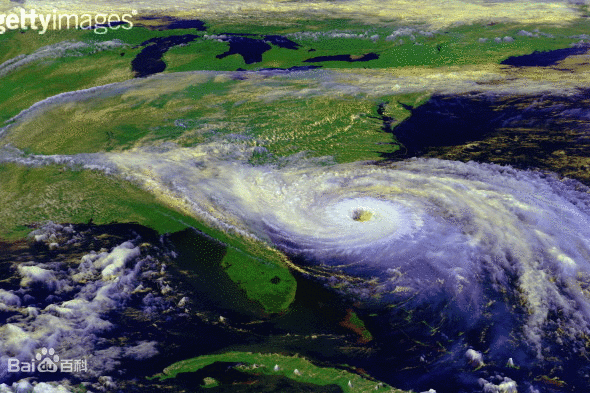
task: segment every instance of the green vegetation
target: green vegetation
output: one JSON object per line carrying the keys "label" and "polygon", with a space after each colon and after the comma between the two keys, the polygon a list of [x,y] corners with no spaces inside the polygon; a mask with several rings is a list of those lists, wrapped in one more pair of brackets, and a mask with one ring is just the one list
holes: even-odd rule
{"label": "green vegetation", "polygon": [[392,135],[381,131],[382,123],[376,114],[377,104],[376,100],[342,96],[338,97],[321,96],[299,99],[289,96],[270,102],[259,100],[251,100],[239,105],[228,108],[228,118],[233,119],[231,126],[234,133],[244,130],[251,130],[249,134],[261,141],[261,145],[267,148],[271,153],[281,156],[286,156],[303,151],[309,151],[315,156],[333,156],[337,162],[349,162],[363,160],[380,159],[380,154],[395,150],[398,146],[392,146]]}
{"label": "green vegetation", "polygon": [[[312,81],[294,80],[280,82],[219,80],[195,77],[194,84],[173,90],[166,88],[129,94],[54,107],[11,128],[6,141],[29,151],[44,154],[108,151],[161,140],[170,140],[189,146],[234,133],[251,138],[249,143],[267,148],[270,154],[259,153],[251,162],[257,164],[272,162],[274,158],[305,151],[314,156],[333,156],[337,162],[380,159],[382,153],[390,153],[399,148],[390,135],[382,132],[380,120],[375,116],[379,100],[388,103],[385,115],[395,118],[394,126],[410,114],[399,102],[408,104],[403,96],[374,98],[344,95],[296,96],[295,92],[317,90]],[[587,32],[587,23],[582,21],[563,26],[533,26],[512,24],[460,25],[424,35],[417,27],[412,33],[417,44],[406,34],[391,40],[384,39],[401,26],[370,26],[348,20],[327,19],[317,21],[299,20],[263,25],[221,23],[209,24],[206,32],[189,31],[200,36],[230,32],[256,34],[284,34],[302,46],[297,50],[274,47],[263,54],[262,63],[246,65],[239,54],[217,59],[216,55],[228,50],[229,43],[199,38],[192,43],[171,48],[164,56],[167,66],[166,73],[196,70],[226,70],[302,66],[309,57],[349,54],[357,56],[371,52],[378,53],[381,58],[367,62],[323,62],[322,66],[328,68],[392,68],[412,66],[438,67],[443,66],[496,64],[509,56],[567,47],[573,39],[567,37]],[[141,50],[137,45],[151,38],[185,34],[187,30],[156,30],[138,26],[130,30],[118,29],[101,36],[88,31],[70,30],[39,35],[32,31],[23,33],[12,31],[0,38],[8,49],[3,54],[3,60],[66,40],[78,40],[92,44],[117,39],[128,44],[124,47],[101,51],[85,50],[82,55],[39,59],[0,78],[0,121],[8,119],[42,99],[61,93],[134,78],[129,63]],[[545,32],[537,37],[518,36],[520,30]],[[494,43],[494,37],[513,36],[514,42]],[[338,37],[344,32],[357,38]],[[488,38],[488,43],[480,43],[478,38]],[[423,99],[409,105],[421,105]]]}
{"label": "green vegetation", "polygon": [[131,78],[132,74],[129,67],[130,57],[120,56],[121,48],[116,51],[103,51],[81,57],[77,56],[57,58],[44,58],[17,69],[0,78],[0,122],[4,122],[35,103],[44,99],[64,92],[73,91],[125,80]]}
{"label": "green vegetation", "polygon": [[38,168],[29,168],[14,164],[0,164],[0,171],[0,237],[6,240],[15,240],[26,235],[30,230],[26,225],[50,220],[69,223],[85,223],[91,220],[97,224],[104,224],[116,221],[123,222],[136,222],[155,229],[162,233],[178,231],[187,227],[181,222],[191,220],[177,212],[165,207],[152,195],[136,187],[128,182],[109,177],[97,171],[68,170],[60,166],[50,166]]}
{"label": "green vegetation", "polygon": [[[587,23],[582,21],[565,26],[539,25],[528,25],[509,23],[462,25],[434,32],[432,36],[419,33],[422,28],[428,33],[428,27],[419,26],[412,32],[414,39],[408,34],[399,36],[391,40],[385,38],[404,25],[393,25],[387,28],[351,23],[344,20],[315,21],[315,28],[311,21],[301,21],[282,26],[213,25],[205,34],[221,34],[225,32],[242,32],[250,34],[286,34],[289,39],[302,46],[297,50],[275,47],[264,53],[262,63],[246,64],[238,54],[218,60],[215,55],[225,52],[230,45],[225,42],[198,40],[187,45],[171,49],[164,58],[170,65],[167,72],[184,71],[198,69],[233,70],[240,68],[248,70],[270,67],[284,68],[316,64],[328,68],[387,68],[417,66],[437,67],[455,65],[496,64],[508,57],[526,54],[535,51],[545,51],[568,47],[574,40],[568,36],[587,33]],[[366,62],[331,61],[318,63],[308,63],[303,61],[312,57],[346,54],[358,56],[373,52],[379,54],[379,59]],[[530,37],[517,35],[520,30],[532,31],[536,29],[548,35]],[[496,43],[493,38],[511,36],[515,41]],[[354,38],[337,37],[340,32],[358,36]],[[479,43],[480,38],[488,39],[487,43]],[[379,35],[374,41],[368,37]],[[309,34],[316,33],[316,37]]]}
{"label": "green vegetation", "polygon": [[[256,69],[270,67],[287,67],[311,65],[303,61],[311,57],[347,54],[358,56],[372,52],[379,54],[379,59],[366,62],[325,62],[317,64],[327,68],[390,68],[416,66],[437,67],[455,65],[496,64],[508,57],[541,51],[567,47],[575,40],[567,37],[587,33],[587,22],[581,21],[562,26],[552,25],[522,25],[511,23],[461,25],[434,32],[433,36],[418,33],[424,26],[417,26],[413,34],[418,45],[405,34],[390,40],[384,39],[403,25],[397,24],[373,26],[336,19],[321,20],[298,20],[274,24],[254,25],[223,23],[207,24],[208,30],[204,32],[189,31],[200,36],[230,32],[236,33],[285,35],[302,46],[297,50],[275,47],[264,53],[262,62],[246,65],[240,55],[231,55],[219,60],[215,57],[229,49],[229,43],[199,38],[192,43],[171,48],[164,56],[168,73],[177,71]],[[0,121],[7,119],[41,99],[60,93],[133,78],[130,66],[131,60],[143,49],[136,46],[151,38],[187,34],[187,30],[156,30],[138,26],[130,30],[116,29],[102,35],[80,30],[50,31],[42,36],[33,31],[10,31],[0,37],[0,42],[5,50],[0,56],[0,63],[22,54],[30,54],[42,47],[69,40],[93,43],[116,39],[126,43],[126,47],[96,52],[90,51],[83,56],[68,56],[60,58],[43,58],[10,73],[0,79],[3,87],[0,92]],[[520,30],[534,31],[536,28],[546,35],[536,37],[518,36]],[[514,42],[494,43],[494,37],[513,36]],[[359,38],[344,38],[331,35],[343,32],[355,35],[367,34]],[[488,42],[480,43],[478,38],[487,38]],[[318,33],[316,38],[306,33]],[[380,38],[372,40],[368,38],[376,35]]]}
{"label": "green vegetation", "polygon": [[72,154],[86,152],[110,151],[114,148],[131,147],[133,143],[141,140],[145,142],[161,139],[173,140],[182,135],[186,127],[181,119],[189,119],[190,124],[201,124],[217,115],[218,110],[207,104],[211,99],[210,95],[221,94],[227,91],[230,82],[217,83],[204,76],[196,76],[170,86],[155,81],[144,88],[139,87],[135,90],[127,91],[114,97],[96,98],[90,100],[55,106],[14,126],[10,131],[6,139],[17,146],[42,154]]}
{"label": "green vegetation", "polygon": [[207,34],[221,34],[229,32],[240,34],[287,34],[305,31],[322,31],[345,30],[353,29],[358,30],[374,29],[374,27],[352,19],[344,18],[322,18],[312,19],[290,18],[283,20],[278,18],[265,20],[265,23],[240,22],[232,20],[217,20],[213,23],[208,23]]}
{"label": "green vegetation", "polygon": [[557,377],[552,378],[546,375],[541,375],[543,376],[539,376],[535,377],[535,381],[540,381],[549,386],[551,386],[559,388],[563,388],[567,384],[563,381]]}
{"label": "green vegetation", "polygon": [[[293,80],[281,83],[273,82],[226,81],[204,80],[175,91],[145,91],[145,95],[132,94],[51,108],[42,116],[35,117],[15,126],[6,141],[28,150],[44,154],[110,151],[156,140],[172,140],[188,147],[221,135],[240,134],[253,138],[253,143],[266,147],[274,156],[286,156],[305,150],[316,156],[332,156],[339,162],[379,159],[382,154],[398,149],[390,135],[381,132],[382,125],[375,115],[377,99],[354,96],[293,97],[294,92],[317,89],[311,82]],[[200,38],[189,44],[171,48],[164,56],[167,66],[166,73],[195,70],[226,70],[302,66],[309,57],[349,54],[357,56],[371,52],[378,53],[381,58],[367,62],[323,62],[322,66],[328,68],[377,68],[392,69],[398,67],[496,64],[509,56],[567,47],[573,39],[567,37],[587,32],[587,23],[582,21],[563,26],[534,26],[510,24],[462,25],[424,35],[416,28],[412,33],[418,46],[406,34],[389,41],[384,39],[400,26],[369,26],[347,20],[296,20],[272,25],[208,24],[207,32],[189,32],[198,35],[232,32],[255,34],[284,34],[302,46],[297,50],[274,47],[263,54],[262,63],[246,65],[239,54],[217,59],[216,55],[228,50],[229,43]],[[2,55],[3,61],[68,39],[92,43],[119,39],[127,46],[103,51],[83,50],[83,55],[40,59],[0,77],[0,121],[8,119],[42,99],[61,93],[132,79],[130,61],[141,51],[140,43],[155,37],[186,34],[186,30],[155,30],[138,26],[130,30],[118,29],[101,36],[88,31],[70,30],[39,35],[32,31],[6,33],[0,40],[8,48]],[[403,102],[400,97],[382,98],[388,105],[387,110],[397,123],[410,113],[395,102]],[[536,37],[518,36],[520,29],[534,32],[535,28],[546,34]],[[514,42],[494,43],[494,37],[513,36]],[[268,163],[272,156],[256,157],[251,163]],[[343,32],[358,36],[354,39],[334,36]],[[268,95],[281,91],[287,93],[272,99]],[[190,129],[176,122],[187,118]],[[480,43],[478,38],[488,38],[488,43]]]}
{"label": "green vegetation", "polygon": [[[385,133],[382,115],[390,119],[390,128],[409,116],[408,107],[420,105],[430,97],[428,93],[376,95],[347,93],[323,86],[313,79],[258,77],[236,80],[227,75],[201,74],[180,74],[173,84],[146,78],[119,95],[52,106],[14,124],[2,138],[2,143],[12,143],[25,151],[46,154],[65,154],[119,150],[165,140],[188,146],[215,141],[265,147],[249,159],[255,165],[280,162],[279,158],[304,152],[311,157],[329,156],[340,162],[375,160],[399,148],[391,134]],[[207,31],[163,30],[137,26],[130,30],[118,29],[103,35],[81,30],[50,31],[42,36],[32,31],[10,31],[0,37],[4,50],[0,57],[0,63],[63,41],[80,41],[92,45],[75,56],[54,54],[31,62],[0,77],[0,123],[40,101],[57,94],[132,79],[131,60],[143,49],[137,45],[151,38],[185,34],[209,35],[229,32],[236,33],[285,35],[301,46],[296,50],[274,47],[263,54],[262,63],[246,65],[240,55],[216,58],[230,47],[227,42],[198,38],[189,44],[171,48],[164,56],[168,73],[197,70],[228,70],[311,65],[303,61],[311,57],[347,54],[358,56],[372,52],[379,54],[379,59],[366,62],[318,62],[324,68],[382,68],[386,73],[400,67],[421,66],[427,68],[468,65],[495,65],[509,56],[568,47],[575,39],[567,37],[587,33],[587,23],[583,20],[565,25],[520,25],[512,23],[457,25],[434,32],[419,33],[425,26],[415,26],[413,39],[407,34],[388,40],[386,36],[403,26],[397,22],[372,26],[343,19],[306,20],[287,18],[266,24],[215,21],[207,22]],[[57,166],[27,169],[14,165],[0,165],[1,238],[18,239],[28,232],[27,225],[43,221],[108,223],[112,221],[138,222],[165,233],[193,226],[227,244],[230,250],[223,261],[228,275],[268,312],[279,312],[286,309],[294,297],[295,281],[287,270],[285,257],[264,245],[211,228],[189,217],[189,213],[168,207],[152,195],[126,182],[105,176],[97,172],[64,170]],[[96,50],[96,42],[122,40],[124,47]],[[536,31],[544,32],[537,37],[518,36],[519,30]],[[494,43],[494,37],[511,36],[515,41]],[[337,36],[342,33],[353,34],[354,38]],[[488,42],[480,43],[478,38],[487,38]],[[278,284],[267,284],[271,278]]]}
{"label": "green vegetation", "polygon": [[[254,374],[275,375],[281,375],[298,381],[311,383],[322,386],[330,384],[335,384],[339,386],[346,392],[363,392],[385,391],[397,393],[404,393],[402,391],[374,381],[366,379],[356,374],[334,368],[318,367],[305,358],[297,356],[287,356],[276,354],[265,354],[246,352],[229,352],[215,355],[207,355],[181,361],[173,364],[165,368],[162,374],[154,376],[162,380],[174,378],[181,373],[194,372],[216,362],[237,362],[249,364],[240,368],[241,371]],[[279,366],[279,371],[274,370],[274,364]],[[300,374],[295,374],[293,370],[298,370]],[[349,380],[353,387],[348,386]]]}
{"label": "green vegetation", "polygon": [[251,298],[263,305],[268,312],[279,312],[287,309],[294,299],[294,289],[296,284],[293,277],[284,266],[267,262],[267,261],[256,258],[237,248],[229,248],[222,262],[222,265],[230,278],[249,294],[251,294]]}
{"label": "green vegetation", "polygon": [[0,54],[0,64],[21,54],[30,54],[44,46],[56,44],[68,40],[82,40],[89,39],[96,34],[88,31],[74,30],[63,29],[59,31],[49,30],[44,34],[40,34],[32,30],[25,31],[15,30],[9,30],[0,36],[0,44],[4,50]]}
{"label": "green vegetation", "polygon": [[73,387],[73,393],[87,393],[88,390],[87,389],[85,385],[81,384],[80,384]]}
{"label": "green vegetation", "polygon": [[[85,223],[91,220],[96,224],[105,224],[113,222],[136,222],[154,229],[162,233],[175,232],[190,226],[196,228],[228,245],[229,250],[222,263],[231,279],[238,284],[250,299],[256,302],[268,313],[282,312],[290,305],[295,296],[296,282],[288,270],[286,258],[277,251],[254,241],[227,234],[220,230],[213,229],[181,212],[166,206],[151,194],[126,181],[107,176],[98,171],[72,170],[56,165],[37,168],[29,168],[14,164],[0,164],[0,239],[11,241],[25,237],[31,230],[29,225],[50,220],[65,223]],[[276,284],[270,284],[273,277],[278,277]]]}
{"label": "green vegetation", "polygon": [[[301,89],[313,87],[314,81],[293,83],[277,80],[270,86],[250,81],[233,81],[226,78],[199,74],[175,80],[174,86],[165,86],[159,80],[144,84],[131,91],[111,97],[99,98],[54,106],[15,124],[9,131],[6,140],[19,148],[41,154],[69,154],[108,151],[163,140],[174,141],[185,147],[242,134],[246,139],[229,141],[265,147],[273,156],[287,156],[304,151],[314,156],[332,156],[339,162],[380,159],[382,153],[392,152],[398,148],[390,134],[383,132],[381,119],[377,115],[378,100],[363,97],[314,95],[304,99],[294,99],[293,95]],[[279,85],[286,96],[275,99],[267,98]],[[254,158],[253,163],[268,163],[272,156],[265,155]],[[408,111],[403,115],[392,110],[400,119],[408,115]],[[396,97],[385,97],[393,103]],[[407,94],[400,98],[408,102]]]}
{"label": "green vegetation", "polygon": [[205,387],[210,388],[214,387],[219,386],[219,382],[213,378],[207,377],[203,379],[203,380]]}
{"label": "green vegetation", "polygon": [[[310,157],[330,157],[339,163],[378,159],[400,148],[392,134],[386,133],[410,115],[410,108],[420,106],[431,97],[424,81],[424,92],[397,94],[392,91],[380,93],[356,92],[352,82],[346,86],[346,69],[355,69],[359,86],[378,68],[380,77],[429,76],[431,71],[440,80],[472,65],[474,73],[487,71],[488,66],[499,79],[515,78],[516,71],[497,67],[507,57],[570,47],[576,35],[587,34],[588,22],[581,21],[564,25],[528,25],[509,23],[458,25],[431,32],[424,26],[414,26],[394,38],[385,38],[403,26],[397,22],[373,26],[342,19],[306,20],[285,20],[270,24],[251,24],[219,21],[207,24],[207,31],[154,29],[138,26],[130,30],[117,29],[101,35],[79,30],[50,31],[46,34],[12,31],[0,36],[0,63],[63,41],[79,41],[91,45],[75,55],[55,53],[0,75],[0,124],[42,100],[63,93],[134,79],[130,62],[142,51],[141,43],[156,37],[191,34],[200,36],[192,42],[170,48],[163,57],[172,80],[142,79],[122,87],[120,92],[50,106],[14,123],[0,141],[37,154],[68,154],[116,151],[168,141],[187,147],[213,142],[224,142],[247,147],[262,146],[248,159],[251,165],[280,164],[282,158],[304,154]],[[166,234],[192,227],[224,243],[223,255],[216,261],[223,270],[224,288],[230,279],[246,296],[248,305],[267,314],[284,313],[293,302],[297,284],[284,254],[258,241],[232,234],[196,219],[183,206],[174,206],[131,183],[96,171],[72,169],[57,165],[36,168],[0,163],[0,239],[10,241],[24,238],[34,225],[50,220],[63,223],[87,223],[136,222]],[[194,372],[215,362],[239,362],[251,365],[240,367],[243,372],[281,376],[319,385],[336,384],[347,392],[374,392],[377,383],[345,370],[319,367],[304,358],[272,354],[231,352],[190,359],[170,365],[158,377],[163,380],[176,377],[179,373]],[[274,46],[262,55],[262,62],[247,65],[239,54],[216,58],[229,49],[229,43],[203,36],[228,33],[283,35],[301,46],[296,50]],[[234,71],[238,69],[284,68],[318,65],[333,75],[332,80],[294,75],[198,73],[188,71]],[[357,334],[365,344],[374,338],[362,319],[352,310],[340,324]],[[377,53],[380,58],[365,62],[305,62],[312,57],[347,55],[358,58],[369,53]],[[121,47],[96,51],[96,43],[117,39],[125,44]],[[561,388],[565,382],[543,375],[536,380]],[[416,346],[446,351],[446,346],[413,340]],[[532,69],[526,72],[548,81],[547,69]],[[407,314],[407,325],[420,323],[417,316]],[[358,221],[371,219],[367,212],[359,212]],[[421,321],[433,336],[438,328]],[[536,37],[519,34],[521,30],[535,33]],[[210,379],[208,387],[218,386],[218,381]],[[493,41],[506,36],[513,40]],[[383,390],[399,391],[384,385]]]}
{"label": "green vegetation", "polygon": [[348,321],[352,328],[357,332],[359,332],[363,340],[367,342],[372,340],[373,338],[372,334],[366,329],[364,322],[360,319],[356,313],[351,311],[349,314]]}

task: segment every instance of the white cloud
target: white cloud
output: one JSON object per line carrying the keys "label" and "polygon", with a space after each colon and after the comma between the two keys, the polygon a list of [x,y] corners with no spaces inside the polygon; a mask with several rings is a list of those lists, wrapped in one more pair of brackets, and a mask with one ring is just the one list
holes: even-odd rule
{"label": "white cloud", "polygon": [[[453,300],[457,311],[469,314],[464,323],[471,323],[483,317],[487,291],[491,288],[498,293],[512,293],[504,299],[523,299],[523,304],[512,304],[508,307],[524,307],[527,317],[510,319],[513,331],[541,355],[542,341],[548,339],[546,326],[549,313],[558,311],[568,316],[561,319],[562,339],[580,346],[579,335],[590,333],[590,302],[581,291],[577,282],[580,273],[590,273],[590,264],[586,257],[590,252],[590,197],[554,179],[532,172],[521,172],[508,167],[471,163],[467,164],[437,160],[411,160],[386,168],[360,164],[335,165],[315,168],[308,163],[279,169],[268,167],[253,167],[236,160],[235,147],[214,145],[191,148],[179,148],[156,154],[138,150],[107,155],[123,174],[143,184],[162,199],[224,229],[271,242],[281,249],[303,255],[319,263],[355,267],[355,273],[365,268],[383,272],[383,282],[378,286],[383,293],[395,292],[398,287],[409,288],[408,296],[415,295],[414,301],[434,302],[444,293]],[[367,211],[372,219],[362,222],[352,219],[355,210]],[[390,269],[397,269],[401,272],[391,281]],[[231,159],[224,155],[224,150],[232,151]],[[508,277],[517,277],[516,284]],[[192,163],[200,161],[198,168]]]}
{"label": "white cloud", "polygon": [[36,282],[40,282],[44,283],[49,286],[54,286],[56,279],[54,274],[50,270],[42,268],[37,266],[29,265],[18,265],[18,271],[22,278],[21,282],[21,286],[28,286]]}
{"label": "white cloud", "polygon": [[[107,8],[113,12],[129,13],[131,9],[136,9],[140,15],[165,14],[184,16],[193,16],[196,9],[204,20],[216,20],[239,16],[255,20],[267,18],[271,15],[276,18],[277,13],[292,17],[312,17],[351,18],[368,23],[379,21],[389,21],[394,18],[412,23],[425,23],[437,26],[446,26],[458,23],[467,23],[477,21],[519,21],[525,23],[563,23],[578,17],[577,11],[566,1],[526,1],[522,0],[493,2],[473,0],[469,1],[454,0],[445,2],[443,6],[435,2],[423,0],[393,0],[386,2],[375,0],[337,1],[327,1],[317,0],[302,2],[263,0],[234,1],[192,0],[169,1],[154,3],[138,3],[127,0],[114,4],[106,0],[89,1],[85,0],[76,0],[53,2],[48,6],[43,0],[27,0],[25,7],[36,9],[39,13],[46,12],[51,13],[55,8],[60,12],[76,12],[80,14],[96,12],[101,13]],[[13,4],[7,2],[0,10],[5,12],[13,9]]]}
{"label": "white cloud", "polygon": [[480,367],[484,365],[483,359],[483,355],[479,352],[472,349],[468,349],[465,354],[466,357],[469,363],[474,367]]}
{"label": "white cloud", "polygon": [[479,379],[479,382],[483,389],[483,393],[517,393],[517,386],[516,382],[506,376],[502,381],[497,384],[492,383],[482,378]]}
{"label": "white cloud", "polygon": [[133,359],[138,360],[142,360],[153,357],[159,353],[157,349],[157,342],[153,341],[142,341],[135,346],[129,347],[124,348],[124,356]]}
{"label": "white cloud", "polygon": [[[41,347],[52,348],[64,359],[87,358],[88,366],[87,378],[93,378],[115,370],[123,357],[141,360],[154,356],[158,353],[155,341],[131,342],[125,349],[114,346],[104,348],[103,333],[110,331],[115,326],[107,318],[108,313],[123,309],[133,296],[143,300],[142,312],[149,313],[154,306],[161,307],[165,302],[158,294],[154,295],[148,288],[139,293],[133,292],[141,283],[143,273],[158,276],[164,274],[150,257],[142,256],[135,239],[122,243],[108,251],[87,253],[76,263],[69,262],[67,268],[62,262],[26,263],[15,263],[15,269],[22,278],[19,289],[14,291],[0,290],[0,300],[13,311],[10,322],[0,326],[0,381],[4,380],[6,373],[7,357],[16,357],[23,361],[30,360]],[[79,236],[72,228],[50,223],[35,232],[32,236],[45,235],[45,242],[49,243],[52,236],[64,241]],[[60,387],[37,384],[34,391],[45,392],[61,392]],[[34,283],[40,283],[42,288],[31,288]],[[21,298],[29,298],[25,303]]]}
{"label": "white cloud", "polygon": [[110,41],[104,41],[96,43],[88,43],[77,41],[66,41],[41,47],[31,54],[22,54],[6,61],[0,65],[0,78],[37,60],[48,58],[58,58],[68,56],[81,56],[105,50],[109,50],[127,45],[119,40],[112,40]]}
{"label": "white cloud", "polygon": [[67,387],[58,383],[48,383],[42,382],[38,383],[36,382],[32,383],[27,380],[23,380],[14,383],[10,386],[5,384],[4,383],[0,384],[0,393],[71,393],[71,390]]}
{"label": "white cloud", "polygon": [[0,288],[0,302],[5,305],[8,306],[17,306],[17,307],[21,305],[21,301],[18,295]]}

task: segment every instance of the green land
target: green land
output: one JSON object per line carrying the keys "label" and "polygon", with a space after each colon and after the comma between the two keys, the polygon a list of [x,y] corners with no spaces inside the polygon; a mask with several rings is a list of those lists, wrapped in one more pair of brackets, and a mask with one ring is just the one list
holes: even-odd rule
{"label": "green land", "polygon": [[[9,143],[29,154],[65,154],[115,152],[167,141],[188,147],[211,142],[223,142],[263,147],[249,158],[250,165],[281,165],[288,157],[330,158],[325,162],[377,161],[401,147],[395,138],[395,126],[410,115],[411,108],[425,103],[432,93],[426,90],[408,93],[374,93],[346,91],[320,85],[311,78],[234,77],[222,71],[251,70],[319,65],[329,72],[377,72],[385,76],[399,72],[418,76],[432,72],[449,73],[449,67],[479,70],[497,69],[499,63],[508,57],[569,47],[575,41],[572,37],[588,33],[588,23],[584,20],[564,25],[528,25],[509,23],[458,25],[430,32],[427,26],[413,26],[413,40],[408,34],[386,39],[403,25],[396,22],[374,26],[343,19],[291,20],[264,24],[206,21],[207,32],[190,31],[200,37],[185,45],[172,47],[163,56],[166,75],[179,74],[177,83],[167,85],[153,77],[135,83],[130,61],[142,51],[141,43],[153,38],[187,34],[186,30],[162,30],[139,26],[129,30],[112,30],[103,35],[81,30],[51,31],[42,36],[33,31],[12,31],[0,36],[0,64],[21,55],[31,56],[27,64],[0,72],[0,122],[4,123],[33,105],[55,95],[109,84],[132,83],[121,91],[84,100],[53,103],[13,122],[1,138],[1,145]],[[33,168],[5,162],[0,165],[0,238],[9,241],[25,238],[32,226],[49,220],[66,223],[87,223],[136,222],[166,234],[192,226],[228,246],[221,264],[229,278],[240,286],[257,307],[270,315],[287,312],[295,296],[296,284],[286,257],[266,244],[226,233],[201,221],[176,206],[170,206],[135,184],[97,171],[53,165]],[[241,362],[251,365],[241,368],[244,372],[282,375],[297,380],[321,385],[337,384],[345,391],[372,392],[378,383],[341,369],[316,366],[304,358],[278,355],[231,352],[189,359],[169,366],[159,377],[166,380],[184,372],[193,372],[215,362]],[[204,37],[228,32],[261,35],[283,35],[299,45],[298,50],[272,46],[259,63],[247,64],[239,54],[216,58],[230,48],[228,43]],[[348,55],[354,59],[370,53],[379,54],[379,59],[363,62],[332,61],[319,63],[306,62],[310,57]],[[65,41],[86,43],[86,47],[41,57],[39,50]],[[373,338],[362,320],[353,312],[349,321],[368,342]],[[393,134],[384,131],[384,117],[390,118]],[[537,31],[543,32],[536,37],[519,34],[520,30]],[[514,39],[495,43],[494,38],[508,36]],[[214,71],[192,75],[179,73],[191,71]],[[117,39],[115,47],[100,45]],[[384,385],[383,390],[400,392]],[[273,371],[274,364],[279,364],[281,370]],[[269,277],[278,278],[269,286]]]}
{"label": "green land", "polygon": [[[266,354],[246,352],[228,352],[215,355],[207,355],[181,361],[173,364],[165,368],[163,373],[153,376],[162,380],[174,378],[181,373],[188,373],[197,371],[216,362],[239,362],[245,364],[238,369],[243,372],[255,374],[270,375],[281,375],[302,382],[312,383],[321,386],[331,384],[339,385],[345,392],[373,392],[377,391],[397,393],[403,393],[403,391],[361,376],[346,370],[327,367],[319,367],[303,357],[295,356],[288,356],[277,354]],[[279,369],[275,371],[275,365],[279,365]]]}
{"label": "green land", "polygon": [[[409,108],[423,104],[431,95],[428,91],[398,94],[327,93],[312,79],[256,80],[235,78],[215,73],[188,77],[173,86],[164,86],[155,79],[134,85],[124,91],[91,99],[53,104],[13,122],[2,139],[27,153],[44,154],[68,154],[117,151],[167,141],[186,147],[214,141],[264,147],[249,158],[251,165],[281,164],[281,159],[303,154],[307,157],[329,157],[335,162],[378,160],[400,148],[394,135],[386,132],[377,108],[382,105],[382,115],[390,117],[392,129],[411,114]],[[372,26],[344,19],[292,20],[262,25],[206,21],[207,32],[190,31],[200,37],[185,45],[172,47],[162,56],[167,65],[164,74],[201,70],[222,71],[311,65],[303,61],[311,57],[347,54],[358,57],[368,53],[379,53],[379,59],[363,62],[321,62],[324,69],[335,70],[346,68],[392,70],[418,66],[445,71],[448,66],[478,66],[495,65],[509,56],[567,47],[575,35],[586,33],[587,23],[582,21],[563,26],[506,24],[460,25],[423,34],[418,31],[427,27],[414,26],[414,40],[402,35],[390,40],[385,38],[401,26],[395,23]],[[138,222],[164,233],[193,226],[235,248],[224,261],[229,275],[269,312],[285,311],[293,297],[295,284],[280,254],[250,240],[238,239],[211,228],[133,185],[97,172],[65,169],[59,167],[29,168],[1,164],[0,188],[4,207],[0,213],[2,238],[9,240],[25,236],[29,225],[47,220],[62,222]],[[186,30],[162,30],[139,26],[129,30],[112,30],[103,35],[81,30],[53,31],[41,36],[33,31],[12,31],[0,37],[4,50],[0,57],[1,62],[67,41],[88,44],[81,49],[32,59],[24,65],[0,74],[0,120],[6,121],[36,103],[57,94],[134,79],[130,62],[142,49],[140,44],[152,38],[186,34]],[[215,56],[228,50],[229,43],[203,37],[226,32],[285,36],[299,45],[298,50],[274,46],[264,54],[260,63],[248,64],[237,54],[220,59]],[[281,284],[268,293],[263,282],[257,282],[254,267],[280,269]],[[482,44],[478,38],[514,37],[514,41]],[[536,29],[544,33],[537,37],[519,36],[518,31]],[[321,93],[298,97],[299,92],[320,89]],[[118,39],[116,47],[100,45]],[[257,262],[269,259],[268,265]]]}

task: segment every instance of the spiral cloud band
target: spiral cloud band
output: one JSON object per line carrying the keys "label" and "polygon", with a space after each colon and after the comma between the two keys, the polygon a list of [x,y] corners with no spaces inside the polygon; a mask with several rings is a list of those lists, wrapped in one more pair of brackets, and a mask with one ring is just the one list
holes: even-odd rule
{"label": "spiral cloud band", "polygon": [[[56,162],[100,170],[126,178],[149,190],[162,201],[225,231],[265,242],[283,251],[296,262],[318,266],[332,276],[327,281],[365,302],[397,309],[400,304],[411,310],[444,310],[433,319],[451,321],[444,331],[455,339],[448,362],[458,364],[468,348],[476,346],[483,357],[479,363],[535,365],[548,370],[557,358],[569,364],[586,355],[590,325],[590,196],[586,187],[575,181],[533,171],[523,171],[491,164],[465,163],[432,159],[413,159],[385,166],[366,163],[334,164],[327,160],[302,157],[280,159],[277,164],[253,166],[248,161],[258,148],[222,141],[182,149],[172,143],[122,152],[65,156],[24,156],[16,150],[5,156],[7,160],[30,165],[43,165]],[[22,270],[23,279],[32,280],[42,272]],[[462,333],[490,329],[485,339]],[[581,379],[590,369],[578,369]]]}
{"label": "spiral cloud band", "polygon": [[382,299],[393,299],[401,293],[410,294],[421,301],[432,301],[442,293],[471,316],[464,321],[477,320],[492,292],[512,307],[520,307],[525,316],[517,330],[539,359],[551,315],[559,312],[562,338],[581,350],[583,344],[578,338],[589,333],[590,307],[586,286],[590,277],[590,197],[582,185],[534,172],[527,172],[494,165],[419,159],[398,163],[389,168],[360,163],[325,166],[294,164],[277,167],[248,165],[226,147],[219,145],[185,149],[174,148],[157,152],[136,151],[109,155],[107,159],[123,173],[172,203],[184,205],[198,215],[224,228],[270,242],[289,254],[358,276],[377,280]]}

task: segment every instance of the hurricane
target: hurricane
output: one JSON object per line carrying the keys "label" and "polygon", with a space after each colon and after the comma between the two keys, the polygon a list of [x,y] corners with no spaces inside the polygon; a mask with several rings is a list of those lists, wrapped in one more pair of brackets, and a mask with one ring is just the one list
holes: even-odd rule
{"label": "hurricane", "polygon": [[0,4],[0,41],[5,48],[0,63],[0,197],[0,393],[38,392],[257,391],[476,393],[518,393],[586,392],[590,383],[590,136],[590,61],[590,0],[451,0],[447,1],[367,0],[175,0],[149,4],[145,2],[10,0]]}
{"label": "hurricane", "polygon": [[185,206],[194,213],[225,229],[264,240],[304,264],[372,281],[374,302],[394,304],[402,299],[410,299],[414,308],[424,304],[450,304],[449,312],[457,314],[458,331],[473,328],[493,314],[497,321],[495,332],[486,341],[486,357],[505,363],[509,356],[522,361],[529,357],[541,362],[548,356],[546,348],[556,342],[579,354],[584,353],[590,320],[590,306],[587,289],[590,277],[590,198],[586,187],[575,181],[559,178],[555,175],[490,164],[464,163],[434,159],[412,159],[384,166],[367,163],[316,165],[253,166],[241,161],[219,159],[224,154],[207,155],[204,147],[171,149],[160,153],[136,151],[109,155],[107,159],[125,175],[168,200]]}
{"label": "hurricane", "polygon": [[[586,357],[590,327],[590,190],[579,182],[548,173],[491,164],[418,158],[384,164],[365,162],[337,164],[328,160],[301,157],[263,165],[252,165],[248,159],[260,148],[227,143],[211,143],[186,148],[172,144],[138,148],[121,152],[58,156],[23,156],[13,152],[10,160],[36,166],[56,162],[101,170],[137,184],[157,196],[162,201],[224,231],[260,241],[280,250],[305,271],[322,271],[326,284],[369,306],[387,310],[383,329],[395,324],[395,310],[401,309],[438,326],[431,335],[439,335],[449,344],[443,355],[430,355],[434,372],[425,374],[426,383],[440,383],[448,368],[464,371],[465,358],[476,367],[487,364],[497,371],[497,384],[484,380],[479,386],[513,386],[506,378],[506,363],[512,368],[522,367],[519,387],[530,385],[532,374],[556,365],[564,367]],[[574,371],[581,379],[589,370],[579,366]]]}

